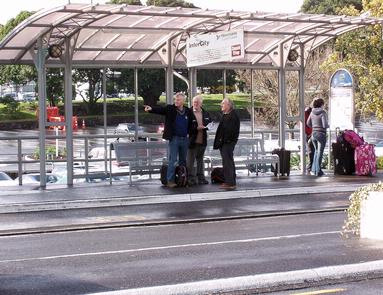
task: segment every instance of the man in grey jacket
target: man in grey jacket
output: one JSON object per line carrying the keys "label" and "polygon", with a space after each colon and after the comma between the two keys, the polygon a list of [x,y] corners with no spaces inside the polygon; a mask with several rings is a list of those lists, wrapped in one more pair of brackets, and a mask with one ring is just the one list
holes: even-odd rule
{"label": "man in grey jacket", "polygon": [[313,162],[312,167],[312,173],[317,176],[323,176],[324,174],[321,168],[322,159],[323,157],[323,153],[326,143],[326,130],[329,126],[328,125],[327,113],[323,108],[324,104],[324,100],[321,98],[315,98],[313,104],[313,108],[311,113],[307,121],[307,125],[312,129],[312,135],[311,137],[314,148],[315,149]]}

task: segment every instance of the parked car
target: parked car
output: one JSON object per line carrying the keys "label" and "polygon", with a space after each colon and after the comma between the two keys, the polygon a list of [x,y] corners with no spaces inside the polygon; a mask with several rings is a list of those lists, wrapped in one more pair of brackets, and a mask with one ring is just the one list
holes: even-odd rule
{"label": "parked car", "polygon": [[[40,182],[40,174],[36,174],[32,173],[34,174],[24,174],[22,177],[22,183],[25,184],[39,184]],[[46,183],[56,183],[58,179],[56,175],[48,173],[46,175]],[[15,180],[16,184],[17,183],[19,182],[19,178],[17,177]]]}
{"label": "parked car", "polygon": [[[114,129],[114,134],[129,135],[133,137],[134,136],[135,136],[136,127],[134,123],[119,123],[115,130]],[[146,138],[141,135],[144,133],[144,129],[142,126],[138,126],[138,140],[146,140]]]}
{"label": "parked car", "polygon": [[4,172],[1,172],[0,170],[0,186],[8,186],[15,185],[16,183],[9,175]]}

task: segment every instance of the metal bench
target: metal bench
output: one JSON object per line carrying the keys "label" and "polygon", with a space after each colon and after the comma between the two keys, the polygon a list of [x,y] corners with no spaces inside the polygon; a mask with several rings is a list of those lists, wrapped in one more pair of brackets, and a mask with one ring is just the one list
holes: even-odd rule
{"label": "metal bench", "polygon": [[[263,139],[255,138],[239,138],[234,151],[234,158],[235,164],[237,169],[247,169],[249,175],[251,169],[255,169],[257,176],[258,174],[259,166],[264,166],[267,164],[275,164],[278,170],[278,177],[280,173],[279,168],[279,157],[270,153],[271,152],[265,152]],[[214,166],[221,165],[222,161],[219,150],[213,150],[213,141],[209,139],[207,148],[205,152],[205,162],[208,166],[208,170],[210,173]]]}
{"label": "metal bench", "polygon": [[110,144],[109,167],[110,179],[110,183],[112,183],[112,175],[122,175],[125,173],[117,173],[113,174],[112,155],[113,150],[115,154],[115,163],[117,167],[128,167],[130,185],[132,182],[132,175],[134,170],[139,174],[150,174],[158,173],[167,156],[168,150],[168,146],[167,142],[163,141],[135,142],[117,142],[117,141]]}
{"label": "metal bench", "polygon": [[[110,143],[109,156],[109,169],[110,183],[112,183],[112,176],[116,176],[129,174],[129,180],[132,185],[132,177],[133,173],[142,175],[147,174],[149,175],[159,173],[162,165],[167,161],[168,147],[168,143],[164,141],[132,142],[116,142]],[[265,152],[263,139],[255,138],[240,138],[235,148],[234,153],[235,164],[237,169],[247,169],[249,174],[251,169],[255,169],[257,176],[260,165],[277,164],[279,176],[279,157],[270,153]],[[209,138],[204,160],[208,167],[207,171],[210,172],[215,166],[223,164],[219,150],[213,150],[213,140]],[[114,151],[115,157],[115,165],[118,167],[126,167],[127,171],[123,172],[113,173],[112,156],[112,151]]]}

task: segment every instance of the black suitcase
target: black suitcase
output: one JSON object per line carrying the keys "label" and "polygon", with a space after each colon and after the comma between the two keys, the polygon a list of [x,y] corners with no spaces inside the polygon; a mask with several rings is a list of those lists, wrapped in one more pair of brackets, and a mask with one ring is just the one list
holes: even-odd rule
{"label": "black suitcase", "polygon": [[224,177],[223,168],[221,167],[217,167],[213,169],[211,173],[211,181],[213,184],[216,183],[223,183],[225,182]]}
{"label": "black suitcase", "polygon": [[[280,164],[280,175],[285,175],[285,173],[288,177],[290,174],[290,161],[291,151],[287,150],[283,148],[273,149],[272,154],[278,155]],[[275,164],[274,170],[274,175],[277,176],[278,172],[278,164]]]}
{"label": "black suitcase", "polygon": [[332,143],[333,162],[334,170],[334,174],[339,175],[350,175],[354,173],[355,171],[354,148],[352,148],[351,144],[345,141],[339,142]]}

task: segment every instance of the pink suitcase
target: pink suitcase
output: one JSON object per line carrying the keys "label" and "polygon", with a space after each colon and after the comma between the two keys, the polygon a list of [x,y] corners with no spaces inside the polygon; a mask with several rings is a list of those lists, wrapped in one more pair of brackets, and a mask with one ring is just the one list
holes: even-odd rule
{"label": "pink suitcase", "polygon": [[375,154],[374,145],[365,143],[365,144],[356,147],[355,150],[354,156],[355,162],[355,166],[356,174],[359,175],[370,175],[376,174],[376,158]]}

